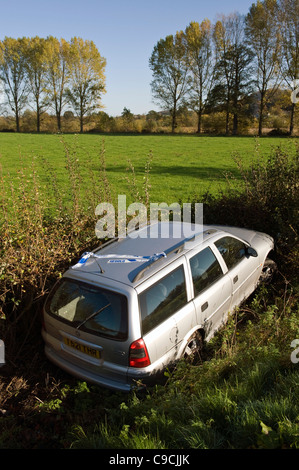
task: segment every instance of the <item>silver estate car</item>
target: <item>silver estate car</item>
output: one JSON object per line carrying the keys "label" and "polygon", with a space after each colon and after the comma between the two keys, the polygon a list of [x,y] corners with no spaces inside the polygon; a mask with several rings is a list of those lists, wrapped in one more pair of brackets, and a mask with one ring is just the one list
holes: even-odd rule
{"label": "silver estate car", "polygon": [[184,223],[172,222],[160,222],[137,230],[125,238],[113,240],[103,245],[97,250],[86,254],[59,279],[45,302],[42,334],[44,339],[46,356],[54,363],[69,373],[80,378],[115,390],[128,391],[134,386],[153,382],[164,369],[183,357],[194,353],[200,346],[202,339],[208,341],[225,321],[229,313],[253,292],[260,280],[270,274],[272,266],[268,256],[274,245],[273,239],[265,234],[245,229],[222,226],[192,226],[192,233],[186,235]]}

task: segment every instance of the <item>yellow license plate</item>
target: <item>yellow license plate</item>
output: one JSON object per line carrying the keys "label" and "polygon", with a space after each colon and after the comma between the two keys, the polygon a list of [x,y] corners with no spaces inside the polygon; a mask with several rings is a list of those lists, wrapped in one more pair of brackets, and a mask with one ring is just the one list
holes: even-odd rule
{"label": "yellow license plate", "polygon": [[100,351],[92,347],[90,347],[78,342],[65,337],[64,339],[64,343],[68,346],[76,350],[81,352],[94,358],[100,359]]}

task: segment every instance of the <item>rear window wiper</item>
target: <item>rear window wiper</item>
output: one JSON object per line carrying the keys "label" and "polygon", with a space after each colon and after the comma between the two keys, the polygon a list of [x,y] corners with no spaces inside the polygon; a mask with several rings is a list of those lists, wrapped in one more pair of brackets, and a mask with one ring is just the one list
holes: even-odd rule
{"label": "rear window wiper", "polygon": [[93,313],[80,323],[76,328],[77,331],[81,326],[82,326],[89,320],[96,316],[111,305],[111,303],[108,304],[100,309]]}

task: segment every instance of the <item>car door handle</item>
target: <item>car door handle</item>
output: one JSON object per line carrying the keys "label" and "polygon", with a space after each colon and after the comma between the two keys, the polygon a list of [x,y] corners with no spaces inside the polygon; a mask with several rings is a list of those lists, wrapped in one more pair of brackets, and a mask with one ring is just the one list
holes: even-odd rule
{"label": "car door handle", "polygon": [[208,302],[206,302],[201,306],[201,310],[202,312],[205,311],[208,307]]}
{"label": "car door handle", "polygon": [[234,285],[238,280],[238,275],[236,275],[233,280]]}

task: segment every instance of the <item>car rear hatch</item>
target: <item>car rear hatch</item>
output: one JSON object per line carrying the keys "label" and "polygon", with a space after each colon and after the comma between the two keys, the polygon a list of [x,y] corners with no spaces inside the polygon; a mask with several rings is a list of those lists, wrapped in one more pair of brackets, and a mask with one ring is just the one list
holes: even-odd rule
{"label": "car rear hatch", "polygon": [[73,374],[97,383],[111,382],[126,384],[127,378],[129,341],[128,336],[128,304],[127,297],[121,293],[76,279],[65,277],[58,282],[49,296],[45,305],[44,316],[44,326],[43,335],[46,345],[46,353],[50,359],[64,369]]}

